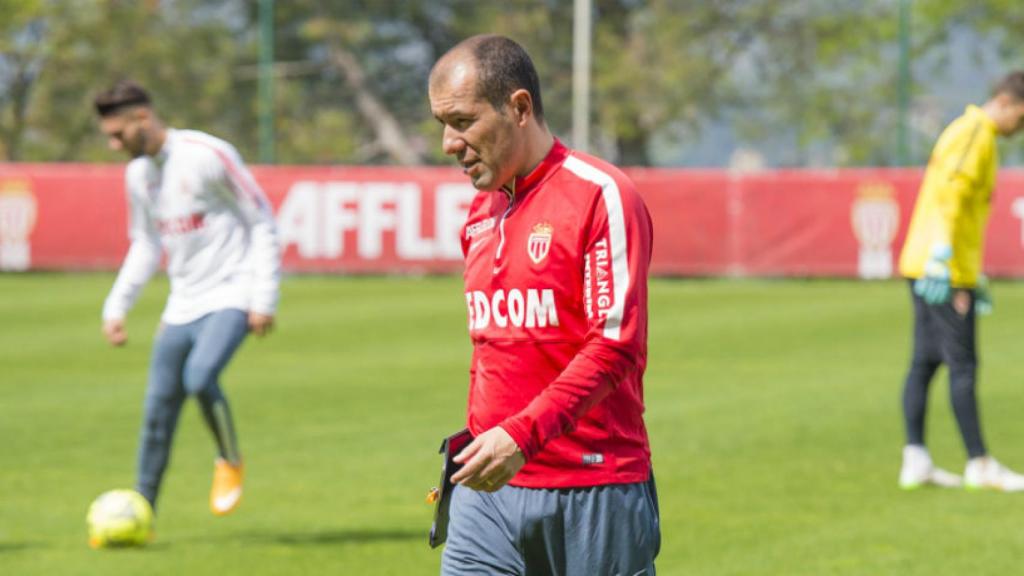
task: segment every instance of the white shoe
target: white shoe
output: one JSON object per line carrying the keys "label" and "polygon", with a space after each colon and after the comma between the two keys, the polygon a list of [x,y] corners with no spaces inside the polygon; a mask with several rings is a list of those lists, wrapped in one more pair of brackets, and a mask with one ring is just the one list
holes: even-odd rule
{"label": "white shoe", "polygon": [[903,451],[903,460],[899,478],[899,487],[905,490],[911,490],[926,485],[954,488],[963,485],[960,476],[942,469],[935,467],[926,448],[918,445],[906,445]]}
{"label": "white shoe", "polygon": [[992,489],[1009,492],[1024,491],[1024,476],[1008,469],[991,456],[972,458],[967,464],[964,477],[965,485],[968,490]]}

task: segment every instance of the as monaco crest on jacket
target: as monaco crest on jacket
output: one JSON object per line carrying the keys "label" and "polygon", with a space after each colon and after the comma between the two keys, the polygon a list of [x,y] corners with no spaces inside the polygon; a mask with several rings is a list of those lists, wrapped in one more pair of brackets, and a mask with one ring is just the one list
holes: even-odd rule
{"label": "as monaco crest on jacket", "polygon": [[527,251],[531,261],[535,264],[540,264],[547,256],[551,245],[553,226],[545,221],[534,225],[531,233],[528,238],[527,247]]}

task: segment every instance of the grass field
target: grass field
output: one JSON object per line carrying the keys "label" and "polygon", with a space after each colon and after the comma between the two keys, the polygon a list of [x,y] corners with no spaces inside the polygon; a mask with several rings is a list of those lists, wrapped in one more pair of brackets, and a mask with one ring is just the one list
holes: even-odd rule
{"label": "grass field", "polygon": [[[0,275],[0,575],[437,574],[440,554],[425,544],[431,510],[422,497],[436,481],[438,440],[463,422],[468,354],[461,288],[456,278],[288,278],[284,285],[279,328],[270,339],[249,339],[225,376],[248,465],[246,501],[234,516],[211,517],[206,504],[213,448],[193,403],[184,411],[162,500],[156,543],[142,550],[92,551],[85,544],[84,515],[90,499],[106,489],[131,485],[149,347],[167,287],[163,280],[150,286],[129,321],[130,344],[125,350],[108,348],[99,336],[99,307],[113,276],[97,275]],[[660,575],[864,575],[1013,574],[1024,551],[1024,495],[925,490],[903,494],[895,485],[902,434],[897,400],[909,346],[909,308],[903,283],[672,281],[652,282],[647,414],[661,499],[663,546],[658,565]],[[1024,366],[1020,333],[1024,323],[1024,285],[1001,283],[995,286],[996,314],[981,323],[981,403],[989,447],[1006,463],[1024,470]],[[928,434],[938,463],[961,470],[964,455],[952,420],[944,375],[933,393]]]}

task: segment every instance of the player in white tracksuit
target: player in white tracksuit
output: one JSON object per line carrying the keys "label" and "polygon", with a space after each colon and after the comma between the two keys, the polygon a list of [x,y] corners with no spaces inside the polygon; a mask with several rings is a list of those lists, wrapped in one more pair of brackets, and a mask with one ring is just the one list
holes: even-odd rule
{"label": "player in white tracksuit", "polygon": [[137,488],[154,506],[168,461],[176,423],[185,397],[195,396],[216,442],[218,455],[210,498],[211,511],[219,515],[232,511],[240,501],[243,469],[229,405],[218,382],[220,374],[249,331],[262,336],[272,327],[278,298],[280,255],[270,204],[231,144],[202,132],[166,128],[153,110],[148,92],[136,84],[123,81],[95,98],[101,128],[113,149],[126,151],[132,158],[126,170],[130,247],[117,279],[103,306],[103,332],[114,346],[126,342],[124,319],[145,284],[158,269],[165,253],[171,289],[154,347],[148,382],[139,453]]}

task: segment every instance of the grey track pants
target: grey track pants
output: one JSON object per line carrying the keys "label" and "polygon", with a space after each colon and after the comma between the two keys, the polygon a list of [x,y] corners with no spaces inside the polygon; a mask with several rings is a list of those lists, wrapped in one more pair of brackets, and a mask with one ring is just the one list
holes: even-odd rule
{"label": "grey track pants", "polygon": [[139,448],[137,490],[155,506],[163,476],[169,460],[171,445],[181,408],[187,396],[195,396],[200,405],[203,418],[213,435],[219,456],[235,463],[240,460],[233,422],[227,401],[219,384],[219,376],[247,334],[247,314],[241,310],[227,309],[211,313],[186,325],[163,325],[154,345],[144,406],[144,415]]}
{"label": "grey track pants", "polygon": [[656,489],[652,478],[648,483],[610,485],[573,489],[535,489],[507,486],[493,493],[479,492],[458,485],[453,494],[448,539],[442,558],[441,575],[446,576],[480,575],[555,576],[655,576],[654,560],[660,547],[660,531]]}

